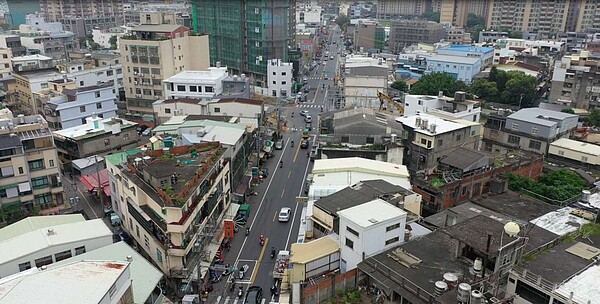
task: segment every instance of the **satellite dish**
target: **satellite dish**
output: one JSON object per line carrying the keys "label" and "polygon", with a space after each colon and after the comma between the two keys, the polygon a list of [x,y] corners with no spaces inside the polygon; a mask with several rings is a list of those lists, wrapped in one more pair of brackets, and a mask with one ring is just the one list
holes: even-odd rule
{"label": "satellite dish", "polygon": [[515,237],[519,234],[520,230],[520,226],[517,223],[513,222],[508,222],[508,223],[504,225],[504,229],[505,233],[511,237]]}

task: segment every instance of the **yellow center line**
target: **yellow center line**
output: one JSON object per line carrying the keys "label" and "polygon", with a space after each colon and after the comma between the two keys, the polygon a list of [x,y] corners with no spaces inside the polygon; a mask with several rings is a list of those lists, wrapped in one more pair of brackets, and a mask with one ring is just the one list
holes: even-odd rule
{"label": "yellow center line", "polygon": [[288,175],[288,179],[289,179],[291,175],[291,170]]}
{"label": "yellow center line", "polygon": [[276,210],[273,217],[273,220],[272,221],[274,222],[276,218],[278,212]]}
{"label": "yellow center line", "polygon": [[283,189],[281,196],[281,198],[283,198],[285,191],[285,189]]}
{"label": "yellow center line", "polygon": [[259,270],[260,264],[264,256],[265,250],[268,244],[269,239],[267,238],[265,239],[265,243],[262,247],[262,249],[255,267],[255,271],[254,271],[252,276],[250,280],[250,285],[253,285],[256,278],[256,276]]}
{"label": "yellow center line", "polygon": [[295,163],[300,149],[300,145],[298,145],[297,150],[294,157],[293,162]]}

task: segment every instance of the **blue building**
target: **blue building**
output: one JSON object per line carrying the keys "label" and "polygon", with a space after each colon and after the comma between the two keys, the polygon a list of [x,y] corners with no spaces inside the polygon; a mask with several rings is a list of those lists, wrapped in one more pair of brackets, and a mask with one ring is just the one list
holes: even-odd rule
{"label": "blue building", "polygon": [[483,69],[488,66],[492,65],[494,52],[494,48],[463,45],[451,45],[451,46],[439,49],[435,52],[440,55],[446,55],[466,57],[477,57],[481,58],[482,63],[481,68]]}
{"label": "blue building", "polygon": [[396,69],[396,73],[399,78],[404,79],[408,79],[412,78],[417,79],[421,77],[427,71],[427,66],[423,64],[424,60],[415,61],[401,60],[395,65]]}
{"label": "blue building", "polygon": [[472,82],[475,76],[481,71],[482,65],[482,61],[480,57],[467,57],[443,55],[433,55],[427,59],[427,73],[438,72],[442,72],[450,74],[458,80],[462,81],[468,84]]}

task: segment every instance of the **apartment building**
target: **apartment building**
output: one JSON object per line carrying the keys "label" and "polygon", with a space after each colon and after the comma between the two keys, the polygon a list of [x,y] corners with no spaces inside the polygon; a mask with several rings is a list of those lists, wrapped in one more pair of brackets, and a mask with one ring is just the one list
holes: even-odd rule
{"label": "apartment building", "polygon": [[391,23],[389,41],[389,48],[395,52],[401,52],[404,48],[414,44],[423,43],[432,44],[436,43],[445,38],[446,33],[443,25],[439,23],[420,20],[393,20]]}
{"label": "apartment building", "polygon": [[487,16],[488,10],[489,0],[439,0],[440,23],[449,24],[461,27],[466,27],[467,25],[468,14],[473,14],[484,17]]}
{"label": "apartment building", "polygon": [[405,95],[402,102],[402,105],[404,109],[404,115],[409,116],[421,113],[435,113],[441,116],[446,116],[458,119],[475,122],[479,122],[481,111],[480,102],[466,99],[466,95],[465,92],[456,92],[454,98],[444,96],[442,92],[438,96],[416,95]]}
{"label": "apartment building", "polygon": [[551,103],[566,105],[573,108],[588,109],[592,109],[600,106],[600,78],[598,78],[599,67],[599,61],[595,59],[590,58],[590,51],[582,51],[578,54],[566,55],[560,61],[555,63],[552,75],[552,82],[550,90],[549,99]]}
{"label": "apartment building", "polygon": [[402,17],[407,16],[419,16],[428,11],[431,6],[430,1],[424,0],[408,0],[404,1],[390,0],[378,0],[376,7],[376,19],[393,19]]}
{"label": "apartment building", "polygon": [[75,38],[73,32],[65,31],[62,24],[58,22],[46,22],[42,16],[38,14],[29,14],[26,18],[26,23],[19,26],[20,37],[22,45],[26,47],[30,53],[35,52],[52,58],[64,62],[68,61],[68,52],[78,49],[79,43]]}
{"label": "apartment building", "polygon": [[21,56],[25,56],[27,53],[27,49],[22,45],[21,40],[19,35],[8,34],[2,34],[4,35],[0,35],[0,48],[7,48],[11,49],[12,55],[14,57]]}
{"label": "apartment building", "polygon": [[188,27],[172,24],[161,24],[160,15],[147,14],[143,24],[133,28],[131,35],[121,37],[119,48],[123,58],[125,86],[125,93],[128,112],[152,114],[152,102],[165,98],[164,86],[162,80],[186,70],[205,70],[209,68],[209,53],[208,36],[195,36]]}
{"label": "apartment building", "polygon": [[493,29],[507,29],[512,31],[529,32],[539,33],[545,35],[552,33],[563,32],[566,28],[568,12],[571,1],[562,1],[546,0],[536,1],[532,0],[518,1],[489,0],[489,11],[486,22],[486,27]]}
{"label": "apartment building", "polygon": [[52,214],[66,208],[61,180],[57,149],[47,123],[41,115],[24,116],[20,115],[16,118],[0,120],[0,204],[5,208],[15,208],[29,213],[38,212],[42,214]]}
{"label": "apartment building", "polygon": [[290,62],[288,51],[289,47],[294,45],[291,40],[295,31],[295,16],[296,0],[272,0],[260,1],[238,0],[223,1],[219,0],[191,0],[194,24],[194,31],[198,33],[207,33],[210,40],[210,64],[215,67],[217,61],[226,66],[236,74],[245,74],[252,79],[251,85],[267,89],[267,66],[269,59],[280,59],[284,62]]}
{"label": "apartment building", "polygon": [[426,171],[434,168],[437,164],[438,160],[445,156],[458,147],[463,147],[478,148],[481,131],[481,125],[477,122],[448,118],[425,113],[422,113],[414,115],[395,118],[400,123],[401,123],[405,132],[402,136],[402,140],[405,148],[405,154],[404,159],[408,169],[412,173],[425,170]]}
{"label": "apartment building", "polygon": [[126,35],[128,28],[123,26],[121,27],[114,27],[106,29],[92,29],[92,33],[93,41],[99,44],[103,48],[112,48],[110,41],[115,35],[117,37],[116,48],[119,49],[119,43],[120,37]]}
{"label": "apartment building", "polygon": [[186,98],[202,100],[210,100],[216,96],[222,94],[223,90],[223,81],[228,75],[226,67],[220,67],[218,63],[217,67],[211,67],[204,71],[195,71],[187,70],[176,74],[163,80],[164,85],[165,99],[175,99]]}
{"label": "apartment building", "polygon": [[485,124],[484,137],[483,135],[484,150],[496,154],[506,154],[512,150],[519,149],[545,155],[548,151],[551,142],[559,138],[568,138],[573,132],[577,125],[578,119],[577,115],[537,108],[525,108],[506,117],[493,114],[489,116]]}
{"label": "apartment building", "polygon": [[34,97],[35,103],[40,105],[51,129],[56,130],[70,128],[87,124],[86,118],[95,114],[101,118],[111,118],[116,116],[117,104],[116,106],[117,94],[112,82],[108,82],[97,85],[81,87],[77,88],[73,80],[65,79],[48,82],[53,87],[48,90],[44,90],[40,92],[34,93]]}
{"label": "apartment building", "polygon": [[[139,151],[135,154],[129,153],[109,156],[107,162],[111,184],[111,196],[113,208],[123,218],[123,227],[131,236],[148,258],[170,279],[180,283],[182,279],[193,280],[204,277],[210,265],[210,261],[220,245],[223,237],[223,220],[230,203],[230,162],[223,157],[225,150],[218,141],[201,144],[175,147],[159,150]],[[191,273],[198,266],[198,272],[195,276]],[[172,170],[177,165],[177,170]]]}
{"label": "apartment building", "polygon": [[70,18],[71,20],[82,19],[91,19],[99,17],[114,17],[117,24],[121,25],[123,22],[123,0],[102,0],[87,2],[88,1],[68,0],[40,0],[40,5],[41,15],[51,22],[61,22],[62,19]]}
{"label": "apartment building", "polygon": [[292,63],[283,62],[279,59],[272,59],[268,61],[267,68],[268,90],[270,96],[285,98],[289,97],[293,97],[292,87],[293,83],[293,67]]}
{"label": "apartment building", "polygon": [[10,48],[0,48],[0,81],[5,80],[11,78],[12,74],[12,52]]}
{"label": "apartment building", "polygon": [[255,122],[257,126],[260,118],[263,117],[265,108],[264,101],[256,99],[236,98],[219,98],[206,101],[202,101],[197,99],[185,98],[180,99],[168,99],[156,101],[153,105],[153,111],[158,123],[164,123],[174,116],[200,115],[236,117]]}

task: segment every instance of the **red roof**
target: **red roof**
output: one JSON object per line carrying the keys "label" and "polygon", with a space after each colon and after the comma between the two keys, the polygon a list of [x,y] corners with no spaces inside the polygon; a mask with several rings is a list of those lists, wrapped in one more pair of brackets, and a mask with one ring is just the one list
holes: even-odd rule
{"label": "red roof", "polygon": [[[98,181],[97,174],[93,174],[91,175],[84,175],[80,177],[80,180],[85,187],[86,187],[88,191],[95,191],[98,187]],[[104,169],[99,172],[101,184],[103,191],[106,196],[110,196],[110,189],[109,182],[108,169]]]}

